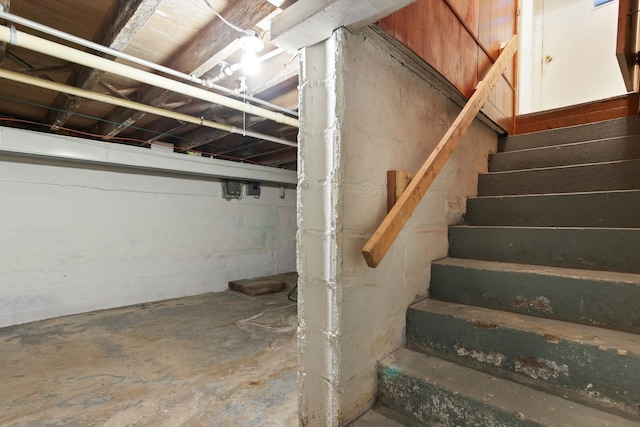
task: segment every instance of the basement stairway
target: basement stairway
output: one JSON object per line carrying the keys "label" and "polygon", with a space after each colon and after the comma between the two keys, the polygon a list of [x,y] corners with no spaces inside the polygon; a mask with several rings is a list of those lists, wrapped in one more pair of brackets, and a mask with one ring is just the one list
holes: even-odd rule
{"label": "basement stairway", "polygon": [[502,426],[640,426],[640,121],[638,116],[505,138],[500,143],[499,152],[490,158],[490,172],[479,177],[478,197],[469,199],[464,225],[450,227],[449,257],[432,263],[430,298],[411,305],[407,312],[407,344],[380,363],[378,373],[378,404],[366,417],[388,417],[396,421],[355,425]]}

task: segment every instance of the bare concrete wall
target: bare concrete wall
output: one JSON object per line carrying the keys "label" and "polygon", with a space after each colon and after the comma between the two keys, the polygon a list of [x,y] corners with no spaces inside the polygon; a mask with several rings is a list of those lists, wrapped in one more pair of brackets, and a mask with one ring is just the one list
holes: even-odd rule
{"label": "bare concrete wall", "polygon": [[339,29],[329,40],[304,50],[301,80],[301,118],[298,211],[298,271],[300,275],[299,331],[301,396],[300,401],[301,425],[332,426],[342,425],[372,404],[374,398],[376,362],[402,345],[406,306],[428,293],[431,261],[447,254],[447,225],[459,222],[465,210],[465,198],[476,193],[477,174],[486,170],[488,153],[495,150],[498,135],[479,122],[474,124],[377,270],[368,268],[359,251],[386,214],[386,170],[397,169],[416,172],[461,109],[440,92],[394,59],[386,45],[370,29],[355,35]]}
{"label": "bare concrete wall", "polygon": [[45,162],[15,162],[4,158],[0,165],[0,327],[67,314],[144,302],[224,290],[229,280],[293,271],[295,267],[296,194],[293,188],[286,189],[285,199],[280,199],[280,188],[263,186],[261,198],[245,197],[241,200],[226,201],[221,196],[220,181],[171,177],[63,166]]}

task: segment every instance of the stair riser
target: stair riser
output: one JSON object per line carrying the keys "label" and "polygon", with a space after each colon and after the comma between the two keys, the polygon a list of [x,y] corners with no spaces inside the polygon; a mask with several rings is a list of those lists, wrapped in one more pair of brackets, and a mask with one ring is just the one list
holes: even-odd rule
{"label": "stair riser", "polygon": [[480,269],[434,263],[431,270],[430,296],[435,299],[548,318],[610,328],[640,334],[640,311],[628,301],[640,301],[640,288],[637,284],[553,275],[538,274],[530,272]]}
{"label": "stair riser", "polygon": [[565,389],[572,395],[603,404],[613,401],[625,406],[629,412],[640,415],[640,355],[627,352],[623,349],[604,348],[565,340],[549,335],[543,336],[527,331],[503,327],[484,322],[447,316],[409,308],[407,315],[407,337],[408,345],[435,353],[464,365],[496,374],[507,376],[521,382],[549,388],[556,391]]}
{"label": "stair riser", "polygon": [[499,143],[499,151],[508,151],[519,150],[571,143],[627,136],[640,134],[640,119],[636,116],[573,127],[572,127],[515,136],[501,139]]}
{"label": "stair riser", "polygon": [[476,227],[449,227],[449,256],[456,258],[476,259],[481,260],[595,270],[613,271],[631,273],[640,273],[640,263],[637,258],[640,251],[640,229],[558,228],[522,228]]}
{"label": "stair riser", "polygon": [[515,414],[486,404],[481,400],[475,400],[422,380],[396,371],[382,364],[378,370],[378,402],[424,425],[469,426],[543,426],[528,419],[526,423]]}
{"label": "stair riser", "polygon": [[629,137],[583,144],[563,145],[534,150],[499,153],[491,156],[489,162],[489,171],[493,172],[575,165],[581,164],[607,162],[626,160],[640,159],[640,136]]}
{"label": "stair riser", "polygon": [[541,169],[498,173],[480,174],[478,184],[478,196],[491,196],[529,194],[547,194],[640,189],[640,160],[634,160],[625,162],[596,164],[561,168]]}
{"label": "stair riser", "polygon": [[637,210],[629,207],[640,206],[640,191],[627,191],[623,192],[564,194],[560,195],[512,196],[468,199],[465,217],[465,224],[477,226],[513,226],[536,227],[598,227],[621,228],[640,228],[640,215]]}

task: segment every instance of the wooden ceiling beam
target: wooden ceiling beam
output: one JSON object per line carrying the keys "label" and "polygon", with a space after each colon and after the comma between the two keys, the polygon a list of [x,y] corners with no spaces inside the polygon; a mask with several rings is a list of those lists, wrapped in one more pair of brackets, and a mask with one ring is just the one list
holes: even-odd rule
{"label": "wooden ceiling beam", "polygon": [[[4,61],[6,53],[6,43],[2,42],[0,42],[0,65],[2,65]],[[5,12],[9,12],[10,6],[10,0],[0,0],[0,5],[2,6],[2,10]]]}
{"label": "wooden ceiling beam", "polygon": [[[169,67],[185,73],[191,73],[195,70],[203,74],[210,65],[211,58],[231,44],[240,34],[226,25],[218,18],[216,18],[194,38],[179,50],[175,56],[165,65]],[[226,20],[241,28],[251,28],[274,10],[275,6],[266,1],[246,0],[238,0],[228,7],[222,12]],[[109,137],[113,137],[144,116],[144,113],[122,108],[116,108],[109,113],[106,118],[107,122],[101,123],[96,129],[97,133]],[[142,103],[154,106],[158,106],[170,96],[172,92],[159,88],[145,85],[140,88],[136,101]]]}
{"label": "wooden ceiling beam", "polygon": [[[120,51],[124,50],[135,37],[159,7],[163,0],[117,0],[113,4],[96,35],[95,42]],[[68,97],[61,94],[57,96],[44,121],[55,127],[63,126],[72,114],[82,103],[85,99],[78,97]],[[68,80],[66,84],[83,89],[91,90],[102,78],[104,71],[82,67],[78,67]],[[102,53],[98,55],[108,57]]]}

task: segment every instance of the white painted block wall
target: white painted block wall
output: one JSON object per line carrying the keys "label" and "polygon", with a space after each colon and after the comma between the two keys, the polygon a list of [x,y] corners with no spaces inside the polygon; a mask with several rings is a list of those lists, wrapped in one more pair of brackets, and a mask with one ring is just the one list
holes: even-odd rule
{"label": "white painted block wall", "polygon": [[301,83],[301,114],[298,235],[299,309],[299,344],[301,351],[301,385],[300,414],[302,426],[341,426],[372,404],[375,396],[375,368],[378,361],[402,345],[407,305],[428,294],[431,261],[446,256],[448,247],[447,226],[459,222],[465,210],[466,197],[476,195],[477,175],[487,169],[488,154],[496,149],[498,135],[480,122],[475,122],[377,269],[370,269],[360,251],[386,214],[386,171],[395,169],[416,172],[459,113],[460,108],[394,58],[393,51],[370,30],[354,35],[345,30],[337,30],[330,39],[304,50]]}
{"label": "white painted block wall", "polygon": [[221,196],[221,183],[216,180],[156,175],[65,166],[51,161],[16,161],[9,157],[1,157],[0,163],[0,327],[63,315],[178,297],[225,290],[230,280],[295,271],[296,193],[294,188],[286,188],[285,199],[280,198],[280,187],[263,186],[261,198],[245,197],[241,200],[226,201]]}

